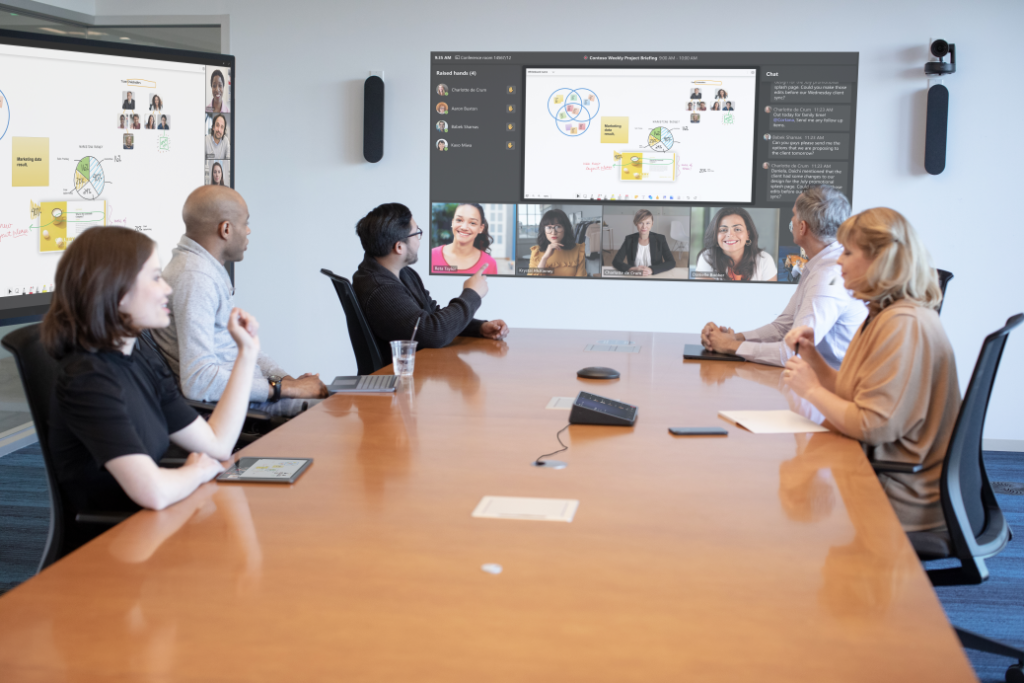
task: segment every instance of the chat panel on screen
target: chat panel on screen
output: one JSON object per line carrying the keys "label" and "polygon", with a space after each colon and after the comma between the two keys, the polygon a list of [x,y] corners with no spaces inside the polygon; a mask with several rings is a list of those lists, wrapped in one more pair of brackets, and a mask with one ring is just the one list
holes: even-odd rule
{"label": "chat panel on screen", "polygon": [[803,52],[682,52],[657,54],[597,51],[504,53],[431,52],[429,104],[424,105],[424,131],[429,133],[431,225],[431,275],[465,276],[474,266],[498,277],[650,282],[797,283],[809,258],[795,243],[789,226],[795,198],[810,184],[831,184],[852,200],[859,55],[855,53]]}
{"label": "chat panel on screen", "polygon": [[[197,54],[191,62],[159,58],[140,58],[72,49],[73,41],[51,49],[45,40],[7,43],[0,39],[0,157],[9,161],[0,164],[0,318],[11,317],[20,308],[47,304],[54,285],[56,268],[62,254],[84,231],[99,225],[123,226],[143,233],[154,239],[160,259],[165,265],[184,231],[180,212],[188,194],[205,183],[231,184],[231,170],[226,161],[215,169],[204,152],[204,141],[214,142],[221,159],[230,159],[230,142],[212,140],[204,125],[208,112],[209,70],[219,71],[218,81],[231,82],[231,67],[226,65],[208,67]],[[230,127],[230,113],[225,116],[225,129]]]}
{"label": "chat panel on screen", "polygon": [[526,199],[584,199],[635,200],[654,199],[670,202],[703,201],[751,202],[752,195],[752,167],[754,151],[756,72],[752,69],[542,69],[526,69],[524,161],[524,194]]}

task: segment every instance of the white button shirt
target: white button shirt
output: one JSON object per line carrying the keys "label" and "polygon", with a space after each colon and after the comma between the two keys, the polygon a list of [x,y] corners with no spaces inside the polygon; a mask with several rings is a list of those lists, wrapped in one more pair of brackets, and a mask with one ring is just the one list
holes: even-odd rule
{"label": "white button shirt", "polygon": [[797,289],[783,313],[772,323],[743,334],[745,339],[735,353],[747,360],[770,365],[783,366],[794,354],[783,342],[784,335],[795,327],[808,326],[813,327],[816,348],[830,366],[838,370],[851,339],[868,314],[866,306],[843,287],[841,269],[837,262],[844,249],[840,243],[834,242],[808,261],[804,269]]}

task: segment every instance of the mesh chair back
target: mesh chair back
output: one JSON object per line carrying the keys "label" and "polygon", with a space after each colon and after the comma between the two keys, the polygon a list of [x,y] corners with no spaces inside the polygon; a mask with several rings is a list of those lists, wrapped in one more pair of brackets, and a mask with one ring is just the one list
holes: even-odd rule
{"label": "mesh chair back", "polygon": [[13,355],[23,385],[43,455],[47,475],[50,500],[50,522],[48,536],[39,568],[40,571],[57,559],[63,542],[64,528],[63,510],[54,465],[51,459],[48,440],[51,399],[58,375],[58,363],[45,350],[40,339],[40,324],[35,324],[11,332],[2,339],[2,345]]}
{"label": "mesh chair back", "polygon": [[1024,314],[1017,314],[1009,319],[1004,327],[986,337],[964,398],[951,439],[943,470],[941,488],[943,509],[954,547],[960,549],[973,548],[972,556],[979,556],[980,546],[1003,537],[1006,524],[989,483],[982,458],[982,437],[985,418],[997,371],[1009,332],[1024,321]]}
{"label": "mesh chair back", "polygon": [[937,310],[937,313],[941,314],[942,307],[945,302],[945,296],[947,284],[954,277],[952,273],[948,271],[940,269],[937,269],[939,284],[943,297]]}
{"label": "mesh chair back", "polygon": [[348,279],[337,275],[327,269],[321,269],[321,273],[331,279],[346,316],[350,339],[357,362],[358,371],[359,375],[369,375],[385,366],[375,339],[363,315],[351,283]]}

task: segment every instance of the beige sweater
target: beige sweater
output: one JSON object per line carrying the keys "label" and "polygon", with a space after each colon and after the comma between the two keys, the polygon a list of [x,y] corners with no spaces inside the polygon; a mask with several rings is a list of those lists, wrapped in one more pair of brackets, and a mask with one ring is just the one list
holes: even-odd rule
{"label": "beige sweater", "polygon": [[877,460],[924,464],[924,469],[918,474],[881,474],[880,480],[905,530],[916,531],[945,527],[940,501],[940,477],[943,461],[959,411],[961,400],[953,351],[936,312],[902,299],[872,316],[851,341],[837,377],[835,394],[851,402],[846,422],[853,427],[848,435],[861,441]]}

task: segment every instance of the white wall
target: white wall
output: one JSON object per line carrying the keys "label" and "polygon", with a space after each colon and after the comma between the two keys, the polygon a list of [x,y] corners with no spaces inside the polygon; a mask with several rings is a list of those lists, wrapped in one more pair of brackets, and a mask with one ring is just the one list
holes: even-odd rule
{"label": "white wall", "polygon": [[63,9],[91,15],[95,14],[97,9],[97,0],[43,0],[40,4],[48,5]]}
{"label": "white wall", "polygon": [[[1019,122],[1024,100],[1016,71],[1023,59],[1018,35],[1024,24],[1024,3],[1017,0],[828,3],[747,1],[675,3],[660,1],[563,3],[523,0],[514,3],[293,0],[177,0],[172,10],[182,14],[231,14],[231,47],[238,60],[237,187],[249,201],[254,229],[249,252],[237,271],[238,301],[261,319],[264,347],[293,373],[320,371],[325,378],[356,370],[340,306],[319,267],[351,274],[362,256],[353,225],[368,209],[387,200],[407,203],[419,217],[427,217],[430,128],[429,51],[434,50],[642,50],[858,51],[861,55],[854,210],[885,204],[903,212],[923,235],[937,265],[956,273],[942,317],[956,352],[964,390],[983,337],[1023,308],[1024,228],[1019,221],[1024,137]],[[737,288],[704,283],[659,284],[494,279],[479,316],[502,317],[512,326],[696,332],[709,319],[743,329],[763,323],[783,308],[792,289],[758,284]],[[939,177],[927,176],[922,169],[926,46],[929,37],[942,37],[958,45],[958,73],[947,80],[951,99],[947,171]],[[986,438],[1024,440],[1024,332],[1021,328],[1009,341],[987,422]],[[372,166],[361,160],[362,82],[370,69],[384,69],[387,87],[384,161]],[[611,293],[607,309],[575,312],[545,308],[551,286],[582,297],[596,289]],[[153,0],[97,0],[97,15],[167,14],[168,4]],[[459,292],[459,279],[424,278],[435,297],[443,302]],[[296,112],[308,113],[308,125],[293,127]],[[647,285],[664,298],[634,296]],[[428,258],[424,246],[419,269],[425,277]]]}

